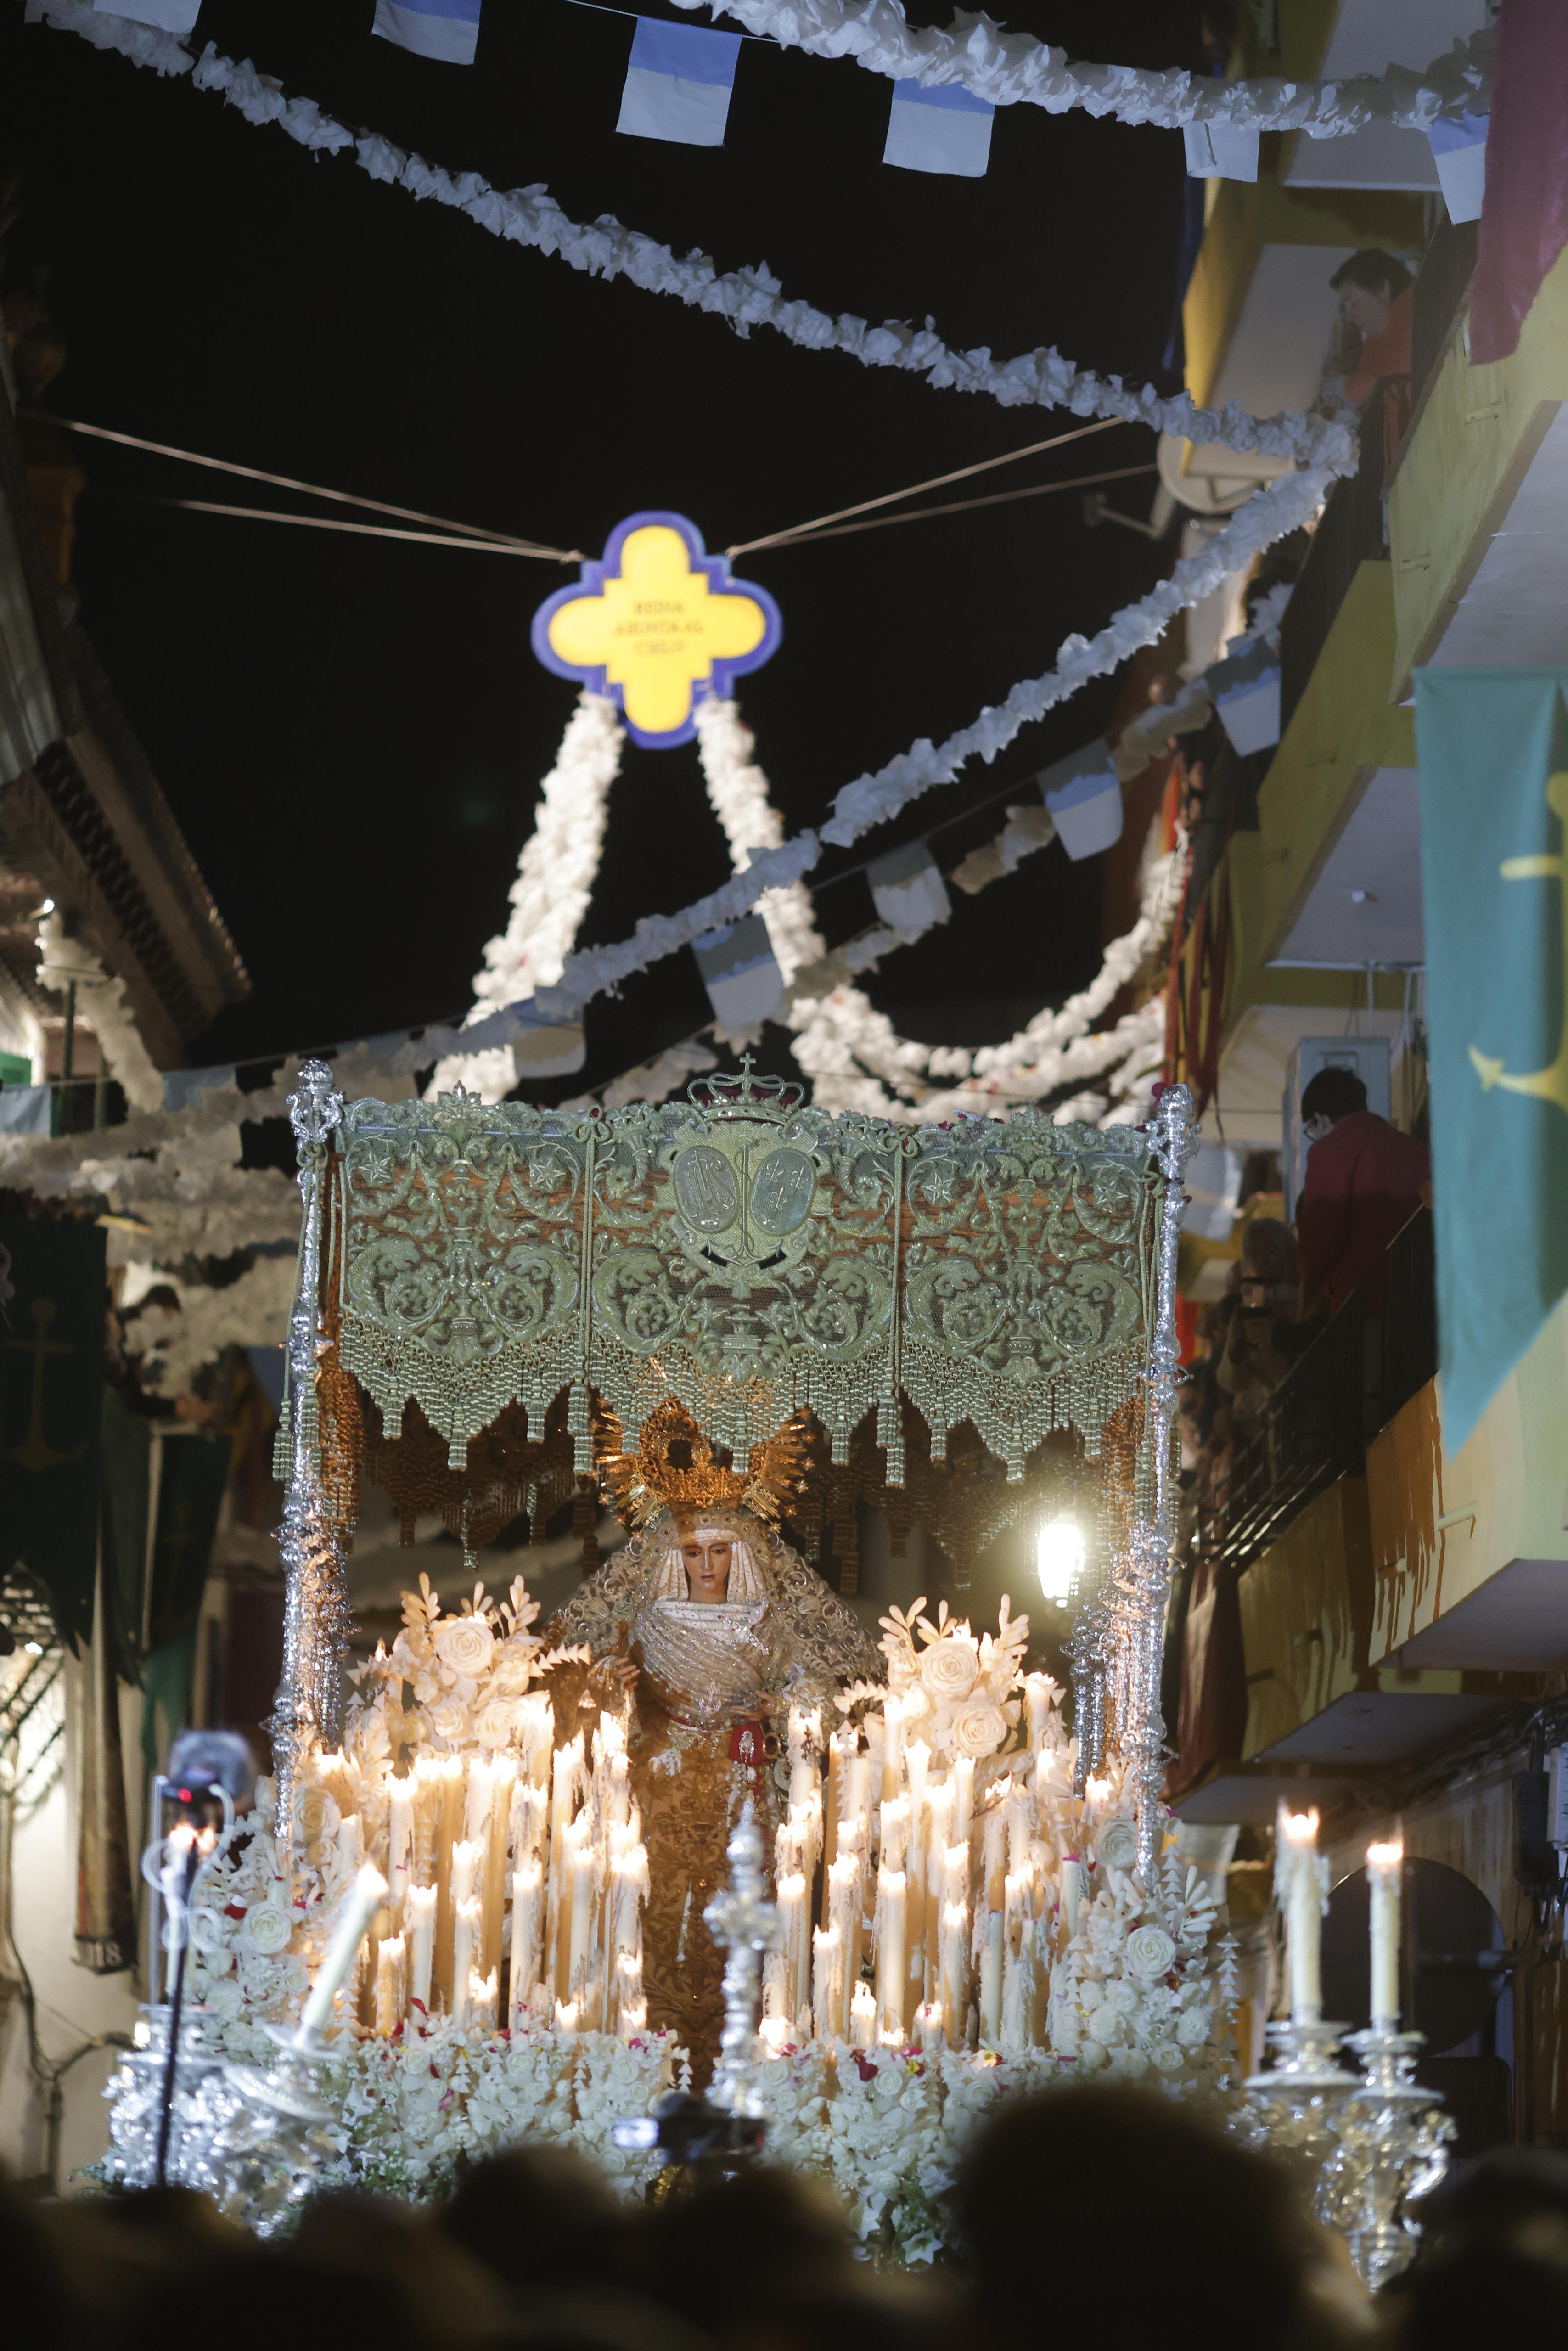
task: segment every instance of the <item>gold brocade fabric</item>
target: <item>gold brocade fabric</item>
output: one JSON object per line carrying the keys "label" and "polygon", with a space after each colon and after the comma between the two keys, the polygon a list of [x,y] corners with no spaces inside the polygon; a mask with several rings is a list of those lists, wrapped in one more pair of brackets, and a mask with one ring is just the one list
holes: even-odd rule
{"label": "gold brocade fabric", "polygon": [[674,2032],[691,2053],[695,2087],[705,2089],[716,2061],[723,2025],[723,1953],[715,1946],[703,1913],[727,1881],[727,1844],[749,1795],[763,1835],[765,1855],[770,1865],[778,1800],[759,1722],[700,1729],[679,1720],[645,1683],[640,1684],[630,1750],[631,1779],[649,1860],[650,1891],[643,1917],[643,1978],[650,2025]]}

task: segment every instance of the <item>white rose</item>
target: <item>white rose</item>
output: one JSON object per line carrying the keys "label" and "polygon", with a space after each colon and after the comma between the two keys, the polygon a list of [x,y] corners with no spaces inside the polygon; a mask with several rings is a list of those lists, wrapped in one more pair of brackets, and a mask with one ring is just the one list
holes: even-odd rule
{"label": "white rose", "polygon": [[1134,1973],[1151,1978],[1164,1977],[1168,1971],[1176,1956],[1176,1947],[1172,1938],[1157,1926],[1145,1925],[1135,1929],[1128,1936],[1126,1943],[1126,1964]]}
{"label": "white rose", "polygon": [[1096,1844],[1096,1855],[1102,1866],[1125,1871],[1135,1866],[1137,1859],[1137,1834],[1134,1823],[1124,1819],[1115,1819],[1106,1824],[1100,1834]]}
{"label": "white rose", "polygon": [[517,1727],[517,1710],[516,1700],[498,1698],[486,1706],[476,1721],[475,1731],[479,1743],[493,1750],[503,1750],[510,1745]]}
{"label": "white rose", "polygon": [[1134,2046],[1119,2053],[1119,2070],[1125,2075],[1135,2078],[1146,2072],[1149,2060],[1143,2051]]}
{"label": "white rose", "polygon": [[1084,1981],[1079,1992],[1079,2006],[1085,2013],[1091,2013],[1102,2006],[1105,1996],[1102,1987],[1097,1980],[1091,1979]]}
{"label": "white rose", "polygon": [[988,1698],[974,1696],[953,1710],[950,1737],[956,1753],[977,1759],[991,1754],[1006,1740],[1008,1725],[999,1708]]}
{"label": "white rose", "polygon": [[1121,2030],[1121,2019],[1118,2011],[1107,2004],[1097,2008],[1092,2016],[1089,2028],[1092,2039],[1102,2044],[1109,2044],[1116,2039]]}
{"label": "white rose", "polygon": [[956,1637],[947,1637],[930,1645],[919,1661],[920,1680],[932,1698],[956,1700],[967,1698],[974,1687],[979,1671],[976,1652],[967,1642]]}
{"label": "white rose", "polygon": [[246,1909],[241,1931],[249,1949],[260,1956],[274,1956],[287,1949],[292,1938],[293,1920],[281,1906],[269,1902],[261,1902]]}
{"label": "white rose", "polygon": [[460,1677],[476,1677],[489,1669],[494,1646],[494,1636],[488,1623],[481,1617],[469,1615],[445,1619],[437,1625],[434,1636],[435,1651],[443,1666]]}
{"label": "white rose", "polygon": [[1138,2006],[1138,1997],[1134,1989],[1124,1980],[1117,1980],[1107,1986],[1105,1993],[1105,2005],[1126,2016]]}
{"label": "white rose", "polygon": [[1187,2010],[1179,2018],[1176,2026],[1176,2040],[1185,2048],[1190,2050],[1203,2046],[1207,2040],[1209,2022],[1207,2010],[1196,2007]]}
{"label": "white rose", "polygon": [[1108,2063],[1108,2054],[1105,2049],[1092,2039],[1084,2043],[1078,2052],[1077,2060],[1080,2065],[1088,2070],[1094,2070]]}
{"label": "white rose", "polygon": [[1183,2052],[1175,2043],[1167,2041],[1160,2043],[1150,2053],[1153,2064],[1161,2073],[1173,2074],[1183,2071],[1186,2060]]}

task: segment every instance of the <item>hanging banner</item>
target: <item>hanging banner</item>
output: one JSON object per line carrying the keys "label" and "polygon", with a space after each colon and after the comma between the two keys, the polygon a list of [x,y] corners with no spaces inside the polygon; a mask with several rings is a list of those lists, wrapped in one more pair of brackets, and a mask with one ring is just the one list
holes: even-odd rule
{"label": "hanging banner", "polygon": [[1123,801],[1120,779],[1109,747],[1102,737],[1052,765],[1038,777],[1042,797],[1068,857],[1075,862],[1109,848],[1120,838],[1123,823]]}
{"label": "hanging banner", "polygon": [[1259,128],[1217,120],[1208,120],[1184,125],[1184,138],[1187,175],[1199,178],[1223,177],[1254,183],[1258,178],[1260,148]]}
{"label": "hanging banner", "polygon": [[1233,748],[1243,757],[1278,744],[1281,737],[1281,667],[1278,651],[1262,637],[1246,651],[1229,657],[1207,671],[1208,683],[1218,715]]}
{"label": "hanging banner", "polygon": [[616,127],[618,133],[709,147],[723,146],[741,37],[660,19],[638,18]]}
{"label": "hanging banner", "polygon": [[945,883],[925,839],[921,839],[889,852],[870,862],[865,874],[877,914],[904,944],[911,944],[931,927],[947,923],[953,908]]}
{"label": "hanging banner", "polygon": [[1428,1020],[1442,1418],[1448,1449],[1458,1448],[1568,1287],[1568,668],[1418,670],[1416,682]]}
{"label": "hanging banner", "polygon": [[1480,219],[1485,189],[1487,140],[1490,116],[1466,112],[1457,120],[1440,116],[1428,126],[1428,138],[1444,201],[1451,222],[1457,225]]}
{"label": "hanging banner", "polygon": [[894,85],[883,162],[886,164],[911,170],[960,176],[983,177],[988,171],[994,108],[956,83],[930,87],[911,79]]}
{"label": "hanging banner", "polygon": [[115,17],[178,35],[188,34],[194,28],[202,0],[94,0],[94,14]]}
{"label": "hanging banner", "polygon": [[584,563],[580,584],[555,592],[534,614],[532,649],[545,666],[613,699],[622,709],[628,734],[645,748],[671,747],[695,738],[695,704],[706,694],[727,697],[737,678],[765,664],[782,640],[781,616],[771,596],[758,585],[732,581],[727,559],[709,555],[695,525],[678,514],[654,511],[633,514],[612,533],[602,560]]}
{"label": "hanging banner", "polygon": [[372,34],[428,59],[470,65],[475,63],[482,0],[377,0]]}
{"label": "hanging banner", "polygon": [[7,1325],[0,1343],[0,1519],[7,1562],[23,1567],[47,1593],[61,1637],[72,1647],[91,1638],[98,1549],[99,1426],[105,1332],[105,1232],[93,1223],[0,1218],[0,1246],[8,1250],[15,1294],[5,1308]]}
{"label": "hanging banner", "polygon": [[754,912],[694,942],[694,953],[705,982],[720,1034],[731,1039],[754,1033],[765,1020],[778,1017],[784,1001],[784,984],[765,919]]}

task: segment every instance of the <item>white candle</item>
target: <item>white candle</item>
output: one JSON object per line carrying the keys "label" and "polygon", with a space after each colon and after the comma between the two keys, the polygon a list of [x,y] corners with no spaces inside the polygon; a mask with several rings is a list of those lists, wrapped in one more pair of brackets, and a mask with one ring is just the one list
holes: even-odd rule
{"label": "white candle", "polygon": [[758,2039],[761,2044],[759,2054],[764,2061],[778,2057],[788,2044],[792,2028],[789,2019],[781,2015],[767,2015],[759,2022]]}
{"label": "white candle", "polygon": [[987,1917],[985,1940],[980,1961],[979,2011],[981,2041],[986,2046],[995,2049],[999,2045],[1002,2007],[1004,1917],[1001,1910],[993,1910]]}
{"label": "white candle", "polygon": [[470,2020],[472,1982],[474,1979],[473,1960],[482,1934],[482,1906],[477,1900],[465,1899],[455,1902],[455,1927],[451,2014],[454,2027],[465,2028]]}
{"label": "white candle", "polygon": [[870,1986],[862,1981],[854,1986],[851,2005],[850,2026],[850,2041],[852,2048],[868,2051],[873,2045],[876,2030],[877,2002]]}
{"label": "white candle", "polygon": [[568,1988],[574,2001],[580,2004],[586,1997],[594,1918],[594,1877],[595,1857],[585,1835],[571,1853],[572,1889]]}
{"label": "white candle", "polygon": [[883,1717],[885,1727],[880,1798],[884,1803],[897,1800],[901,1789],[904,1767],[904,1704],[901,1695],[890,1692],[883,1703]]}
{"label": "white candle", "polygon": [[495,1778],[494,1763],[476,1757],[468,1765],[465,1811],[464,1837],[469,1844],[483,1844],[488,1837]]}
{"label": "white candle", "polygon": [[563,2003],[558,2000],[555,2004],[555,2028],[558,2033],[565,2037],[574,2037],[578,2032],[579,2012],[576,2001]]}
{"label": "white candle", "polygon": [[509,2005],[515,2021],[527,2007],[529,1996],[538,1978],[541,1957],[543,1895],[543,1867],[538,1857],[529,1857],[513,1874]]}
{"label": "white candle", "polygon": [[886,1867],[902,1872],[905,1865],[909,1831],[910,1811],[908,1798],[900,1797],[882,1802],[880,1809],[880,1858]]}
{"label": "white candle", "polygon": [[386,1879],[371,1865],[362,1866],[343,1901],[339,1922],[303,2011],[298,2032],[301,2038],[320,2028],[331,2014],[334,1997],[353,1965],[371,1917],[388,1892]]}
{"label": "white candle", "polygon": [[983,1907],[988,1911],[1000,1911],[1003,1906],[1003,1886],[1007,1860],[1007,1828],[1006,1800],[1010,1782],[1005,1782],[983,1815],[982,1871],[984,1892]]}
{"label": "white candle", "polygon": [[1321,1966],[1322,1891],[1318,1868],[1317,1842],[1320,1817],[1315,1807],[1301,1814],[1291,1814],[1281,1802],[1279,1816],[1279,1838],[1286,1917],[1290,1996],[1292,2021],[1299,2024],[1319,2022],[1322,2014]]}
{"label": "white candle", "polygon": [[777,1880],[777,1896],[786,1963],[786,2009],[791,2018],[797,2016],[811,1997],[810,1977],[810,1953],[806,1876],[799,1870]]}
{"label": "white candle", "polygon": [[876,1915],[878,2005],[880,2037],[894,2045],[903,2045],[906,1985],[905,1925],[906,1879],[904,1870],[893,1867],[884,1861],[879,1870]]}
{"label": "white candle", "polygon": [[454,1845],[451,1865],[452,1900],[455,1908],[474,1899],[477,1892],[480,1865],[484,1853],[478,1842],[462,1841]]}
{"label": "white candle", "polygon": [[853,1852],[841,1854],[828,1868],[829,1927],[836,1934],[840,1965],[831,2030],[841,2037],[847,2033],[850,2021],[849,2007],[853,1974],[853,1958],[858,1942],[860,1901],[860,1862]]}
{"label": "white candle", "polygon": [[484,1866],[476,1888],[484,1905],[483,1973],[499,1975],[508,1871],[507,1848],[510,1814],[517,1776],[517,1763],[511,1756],[497,1756],[493,1761],[490,1813],[486,1829]]}
{"label": "white candle", "polygon": [[954,1841],[967,1844],[972,1829],[975,1764],[973,1758],[961,1756],[956,1759],[955,1766],[956,1805],[952,1834]]}
{"label": "white candle", "polygon": [[1025,1677],[1024,1688],[1028,1718],[1030,1750],[1038,1755],[1044,1743],[1051,1715],[1051,1699],[1056,1687],[1051,1677],[1038,1672]]}
{"label": "white candle", "polygon": [[414,1833],[415,1782],[412,1774],[393,1775],[389,1782],[389,1871],[390,1904],[395,1917],[402,1917],[403,1902],[412,1880]]}
{"label": "white candle", "polygon": [[1082,1861],[1075,1855],[1068,1855],[1062,1861],[1061,1870],[1061,1901],[1062,1938],[1064,1942],[1071,1940],[1077,1931],[1083,1887]]}
{"label": "white candle", "polygon": [[945,1903],[942,1908],[939,1979],[940,2000],[946,2033],[953,2046],[962,2045],[966,2036],[968,2007],[967,1961],[969,1924],[967,1907],[962,1903]]}
{"label": "white candle", "polygon": [[378,1949],[375,2027],[379,2036],[391,2037],[402,2017],[405,1999],[404,1978],[405,1941],[401,1935],[382,1941]]}
{"label": "white candle", "polygon": [[841,1952],[841,1939],[837,1927],[813,1929],[812,1999],[816,2038],[824,2043],[838,2031],[837,2012]]}
{"label": "white candle", "polygon": [[1404,1851],[1401,1842],[1371,1844],[1365,1857],[1370,1896],[1371,2020],[1375,2029],[1390,2032],[1397,2031],[1401,2005],[1399,1974],[1402,1883]]}
{"label": "white candle", "polygon": [[335,1841],[338,1864],[341,1875],[346,1878],[353,1876],[361,1865],[363,1857],[361,1820],[357,1813],[351,1813],[340,1818]]}
{"label": "white candle", "polygon": [[936,2053],[945,2045],[940,2002],[921,2003],[915,2012],[915,2037],[917,2044],[923,2052]]}
{"label": "white candle", "polygon": [[431,2007],[434,1933],[437,1896],[434,1886],[410,1886],[405,1898],[410,1949],[410,2002],[417,2002],[427,2016]]}

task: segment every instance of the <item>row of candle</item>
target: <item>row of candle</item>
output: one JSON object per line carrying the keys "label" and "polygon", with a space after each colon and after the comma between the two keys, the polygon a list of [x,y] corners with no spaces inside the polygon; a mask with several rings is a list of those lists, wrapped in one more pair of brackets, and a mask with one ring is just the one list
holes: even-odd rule
{"label": "row of candle", "polygon": [[[1043,2039],[1049,1955],[1041,1944],[1075,1932],[1085,1879],[1078,1854],[1061,1854],[1046,1826],[1040,1792],[1012,1771],[987,1791],[977,1816],[975,1759],[960,1755],[946,1765],[919,1737],[906,1737],[902,1698],[890,1692],[880,1714],[828,1738],[825,1787],[818,1761],[822,1750],[821,1716],[794,1711],[789,1719],[789,1803],[775,1841],[775,1873],[782,1946],[764,1962],[764,2033],[771,2042],[790,2032],[873,2046],[963,2041],[971,2024],[991,2046],[1021,2048]],[[1050,1739],[1052,1685],[1041,1675],[1024,1683],[1031,1762],[1036,1765]],[[811,1890],[818,1862],[822,1862],[819,1924],[811,1925]],[[875,1987],[862,1978],[870,1954]]]}
{"label": "row of candle", "polygon": [[[1279,1806],[1277,1886],[1285,1925],[1287,1993],[1291,2021],[1296,2025],[1317,2024],[1322,2016],[1321,1945],[1327,1876],[1318,1852],[1319,1814],[1316,1809],[1292,1814],[1282,1801]],[[1371,1844],[1364,1857],[1369,1893],[1370,2011],[1373,2031],[1386,2033],[1397,2032],[1401,2009],[1399,1974],[1404,1845],[1396,1840]]]}
{"label": "row of candle", "polygon": [[340,1754],[318,1754],[310,1775],[338,1802],[337,1860],[345,1879],[361,1867],[363,1817],[386,1818],[375,1843],[386,1873],[347,1969],[355,1978],[343,2006],[380,2034],[392,2034],[413,2011],[449,2013],[456,2025],[495,2029],[505,2016],[508,2024],[535,2021],[633,2033],[645,2027],[640,1917],[648,1889],[648,1864],[630,1786],[623,1720],[604,1712],[593,1731],[556,1746],[550,1700],[537,1693],[520,1701],[517,1751],[496,1756],[421,1755],[405,1774],[383,1767],[379,1786],[366,1784],[372,1770]]}

